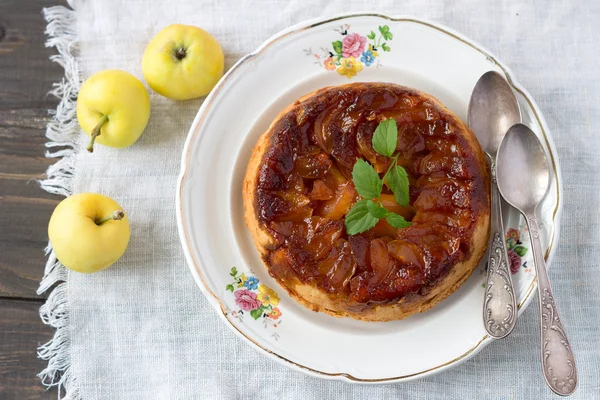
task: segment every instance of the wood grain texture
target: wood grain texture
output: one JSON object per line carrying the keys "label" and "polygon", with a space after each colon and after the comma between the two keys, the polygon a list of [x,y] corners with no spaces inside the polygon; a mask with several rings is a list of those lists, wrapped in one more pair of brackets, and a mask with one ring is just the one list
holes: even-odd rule
{"label": "wood grain texture", "polygon": [[63,75],[62,67],[48,59],[56,50],[45,48],[45,24],[41,8],[56,5],[57,1],[37,0],[3,0],[0,4],[0,245],[0,297],[38,298],[35,292],[43,273],[45,258],[43,250],[47,243],[46,227],[51,213],[60,199],[41,190],[37,181],[44,177],[45,170],[56,161],[45,157],[45,127],[50,118],[47,110],[56,108],[58,100],[48,94],[54,82],[59,82]]}
{"label": "wood grain texture", "polygon": [[56,398],[56,389],[47,391],[36,376],[45,366],[45,362],[37,358],[36,349],[38,345],[51,339],[52,331],[41,322],[38,311],[42,301],[0,300],[0,399],[6,400],[17,399],[37,399]]}
{"label": "wood grain texture", "polygon": [[43,47],[46,40],[44,32],[46,24],[42,15],[42,7],[67,4],[64,0],[0,0],[0,400],[57,398],[57,389],[45,390],[37,376],[47,363],[37,358],[37,347],[51,338],[53,330],[42,323],[38,311],[44,300],[34,293],[42,276],[46,258],[43,251],[47,243],[46,227],[52,210],[61,198],[42,191],[36,181],[44,177],[45,170],[56,161],[45,157],[45,127],[50,118],[47,110],[56,108],[58,100],[48,94],[54,82],[60,81],[63,75],[62,68],[48,59],[56,50]]}

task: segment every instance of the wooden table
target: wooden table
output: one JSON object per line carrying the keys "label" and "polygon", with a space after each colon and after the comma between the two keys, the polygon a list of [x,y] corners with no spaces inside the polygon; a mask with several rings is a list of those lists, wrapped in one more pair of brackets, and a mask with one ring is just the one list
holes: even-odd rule
{"label": "wooden table", "polygon": [[42,15],[42,7],[67,4],[64,0],[0,0],[0,400],[56,398],[56,389],[46,390],[37,376],[47,363],[37,358],[37,346],[48,341],[54,332],[40,321],[38,310],[48,294],[37,295],[36,290],[43,273],[45,261],[44,250],[48,240],[46,229],[50,215],[61,198],[42,191],[36,181],[44,177],[45,169],[56,161],[44,157],[45,127],[50,118],[47,110],[56,108],[58,100],[49,94],[53,83],[61,81],[63,69],[48,59],[56,50],[44,48],[46,24]]}

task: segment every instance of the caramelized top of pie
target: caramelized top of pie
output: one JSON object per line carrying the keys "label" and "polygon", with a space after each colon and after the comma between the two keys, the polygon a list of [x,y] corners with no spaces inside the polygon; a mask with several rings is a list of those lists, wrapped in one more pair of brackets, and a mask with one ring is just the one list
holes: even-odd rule
{"label": "caramelized top of pie", "polygon": [[[488,205],[485,176],[472,145],[463,135],[464,130],[453,115],[437,106],[420,92],[396,85],[373,83],[358,84],[327,88],[304,100],[296,103],[288,112],[280,116],[271,128],[270,144],[263,156],[254,200],[258,221],[275,240],[265,257],[271,275],[283,283],[298,281],[312,285],[334,296],[344,296],[356,303],[395,301],[410,294],[424,294],[457,263],[470,255],[470,240],[476,219]],[[353,236],[347,235],[344,224],[345,216],[359,198],[352,182],[351,172],[357,159],[366,159],[383,176],[391,159],[378,155],[372,148],[372,136],[379,122],[391,118],[396,119],[398,128],[398,163],[407,170],[410,184],[410,207],[400,207],[385,186],[381,199],[384,207],[405,217],[413,226],[397,230],[382,220],[369,231]]]}

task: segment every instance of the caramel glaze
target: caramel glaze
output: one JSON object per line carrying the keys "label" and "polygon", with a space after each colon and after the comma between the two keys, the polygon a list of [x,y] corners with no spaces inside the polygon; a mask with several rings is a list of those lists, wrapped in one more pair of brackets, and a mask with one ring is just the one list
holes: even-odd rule
{"label": "caramel glaze", "polygon": [[[271,275],[289,289],[297,281],[315,286],[333,296],[343,296],[358,308],[362,305],[387,303],[416,295],[424,295],[437,281],[446,276],[454,264],[468,257],[475,219],[487,205],[484,173],[471,146],[461,133],[454,116],[438,107],[415,90],[391,84],[360,83],[323,89],[304,101],[296,102],[290,111],[280,117],[271,128],[270,145],[263,157],[258,179],[255,200],[258,219],[276,241],[263,258]],[[366,159],[373,164],[382,177],[390,160],[375,153],[370,142],[378,123],[389,118],[397,120],[399,162],[408,171],[410,183],[410,207],[400,207],[386,188],[381,198],[386,207],[405,216],[412,224],[410,228],[396,229],[381,220],[374,229],[351,237],[345,232],[344,217],[359,197],[351,180],[352,167],[358,158]]]}

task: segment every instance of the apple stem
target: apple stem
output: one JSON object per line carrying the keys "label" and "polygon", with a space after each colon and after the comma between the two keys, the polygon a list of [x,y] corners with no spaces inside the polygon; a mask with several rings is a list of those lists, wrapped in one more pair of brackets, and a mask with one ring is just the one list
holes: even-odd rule
{"label": "apple stem", "polygon": [[101,133],[101,129],[104,124],[108,121],[108,117],[107,115],[103,115],[98,123],[94,128],[91,133],[91,138],[89,143],[87,147],[87,151],[89,152],[93,152],[93,147],[96,139]]}
{"label": "apple stem", "polygon": [[176,51],[175,56],[177,59],[178,60],[182,60],[186,55],[186,50],[184,48],[180,48]]}
{"label": "apple stem", "polygon": [[124,219],[125,215],[124,211],[120,210],[117,210],[101,219],[97,220],[95,220],[96,225],[101,225],[106,222],[112,220],[119,220]]}

